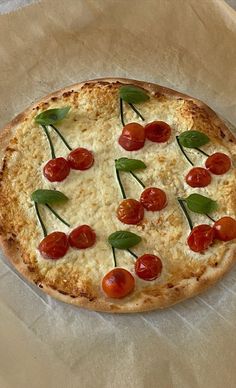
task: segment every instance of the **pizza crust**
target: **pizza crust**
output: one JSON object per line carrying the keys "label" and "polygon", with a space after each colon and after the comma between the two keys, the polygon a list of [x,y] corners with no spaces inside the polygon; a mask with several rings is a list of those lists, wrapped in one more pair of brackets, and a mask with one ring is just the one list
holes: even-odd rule
{"label": "pizza crust", "polygon": [[[194,276],[181,280],[176,284],[166,284],[158,295],[151,291],[148,293],[141,291],[134,301],[128,297],[118,302],[105,297],[95,298],[88,293],[84,292],[77,296],[71,295],[66,295],[63,291],[50,287],[38,278],[38,274],[30,270],[30,267],[25,264],[22,259],[22,254],[17,243],[14,238],[8,236],[2,230],[0,238],[0,243],[6,256],[13,266],[28,280],[36,284],[48,294],[64,302],[92,310],[116,313],[121,313],[145,311],[154,309],[167,307],[187,298],[191,297],[203,291],[222,277],[231,267],[234,263],[236,258],[236,244],[232,244],[228,247],[227,252],[219,263],[215,266],[210,264],[200,276]],[[200,101],[188,96],[164,87],[149,83],[138,81],[119,78],[105,78],[76,84],[60,90],[45,97],[20,114],[6,126],[0,136],[0,151],[3,156],[5,150],[17,127],[21,123],[27,118],[28,114],[40,104],[44,104],[50,101],[52,97],[60,97],[64,94],[69,93],[73,90],[78,92],[84,85],[114,83],[138,85],[154,95],[162,95],[176,99],[182,99],[192,101],[201,111],[205,112],[211,122],[213,122],[215,127],[219,127],[219,132],[211,134],[227,145],[232,144],[236,144],[236,139],[223,122],[210,108]]]}

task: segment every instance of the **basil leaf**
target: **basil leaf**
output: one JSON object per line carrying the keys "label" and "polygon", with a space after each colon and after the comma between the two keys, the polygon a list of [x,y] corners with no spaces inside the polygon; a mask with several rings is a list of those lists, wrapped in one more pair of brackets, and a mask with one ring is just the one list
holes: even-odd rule
{"label": "basil leaf", "polygon": [[50,190],[38,189],[31,194],[31,198],[34,202],[42,204],[47,204],[60,203],[68,201],[69,198],[61,192],[56,190]]}
{"label": "basil leaf", "polygon": [[124,86],[120,87],[119,92],[120,98],[124,101],[128,103],[139,103],[144,102],[150,99],[149,95],[142,89],[138,87],[130,85],[126,85],[128,86]]}
{"label": "basil leaf", "polygon": [[136,159],[131,159],[123,157],[116,160],[115,161],[115,165],[116,169],[120,171],[124,171],[128,172],[146,168],[146,166],[144,162],[140,160]]}
{"label": "basil leaf", "polygon": [[131,232],[127,231],[118,231],[113,233],[108,237],[108,241],[111,246],[115,248],[122,249],[128,249],[134,246],[140,242],[141,241],[141,237]]}
{"label": "basil leaf", "polygon": [[185,200],[189,209],[194,212],[202,214],[206,214],[211,212],[217,209],[217,202],[209,198],[199,194],[190,194]]}
{"label": "basil leaf", "polygon": [[42,125],[48,125],[55,124],[59,121],[65,118],[70,109],[70,106],[66,106],[68,107],[60,108],[50,109],[42,112],[38,115],[35,117],[35,122]]}
{"label": "basil leaf", "polygon": [[210,141],[209,137],[203,133],[198,131],[190,130],[191,131],[186,131],[182,133],[178,136],[179,141],[182,146],[188,148],[194,148],[199,147],[206,144]]}

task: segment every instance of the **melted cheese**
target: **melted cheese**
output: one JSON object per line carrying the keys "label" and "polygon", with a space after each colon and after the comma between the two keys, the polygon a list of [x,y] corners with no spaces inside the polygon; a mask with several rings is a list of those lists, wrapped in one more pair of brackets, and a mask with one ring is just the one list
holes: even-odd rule
{"label": "melted cheese", "polygon": [[[77,104],[72,107],[67,117],[57,126],[72,148],[83,147],[93,151],[95,159],[94,167],[86,171],[71,171],[67,179],[60,183],[52,184],[45,179],[42,174],[43,164],[50,159],[50,150],[44,133],[33,121],[34,113],[26,123],[20,125],[16,133],[18,144],[9,161],[9,167],[14,177],[11,181],[12,190],[20,191],[19,202],[35,232],[30,239],[28,229],[22,229],[19,233],[26,251],[32,251],[36,257],[41,273],[52,278],[63,265],[67,265],[70,271],[78,271],[81,279],[88,278],[99,288],[102,277],[113,267],[112,251],[107,241],[109,234],[118,230],[128,230],[136,233],[142,237],[142,242],[132,249],[139,255],[150,253],[158,255],[163,261],[163,274],[151,284],[166,282],[187,266],[193,270],[202,261],[206,262],[215,260],[221,248],[218,242],[203,254],[194,253],[187,247],[186,240],[190,229],[176,198],[185,197],[194,192],[210,197],[219,203],[219,210],[211,216],[218,218],[224,215],[235,216],[231,196],[232,188],[235,184],[235,169],[233,168],[224,176],[212,176],[212,183],[205,188],[193,189],[186,184],[184,178],[191,167],[178,148],[175,136],[186,130],[205,130],[196,126],[191,115],[183,116],[185,100],[158,100],[152,97],[149,102],[138,105],[147,123],[162,119],[172,127],[172,134],[168,143],[160,144],[147,141],[142,149],[134,152],[127,152],[118,145],[118,138],[122,129],[120,120],[117,93],[111,95],[109,104],[93,100],[88,92],[80,96]],[[49,232],[59,230],[67,233],[78,225],[88,224],[96,231],[97,241],[93,247],[85,250],[70,249],[64,258],[56,261],[42,259],[37,249],[38,243],[43,238],[30,198],[31,192],[39,188],[58,189],[70,198],[69,202],[55,206],[56,211],[72,225],[69,229],[40,205],[40,211]],[[163,189],[167,194],[168,206],[160,212],[145,212],[144,222],[139,226],[124,225],[116,218],[116,210],[122,198],[115,174],[114,159],[122,157],[139,158],[148,166],[137,174],[147,187],[154,186]],[[121,172],[121,177],[128,198],[139,199],[143,189],[129,173]],[[118,266],[126,268],[134,274],[134,259],[125,251],[117,251]],[[58,136],[50,129],[57,156],[67,157],[68,151]],[[229,155],[229,150],[220,144],[212,142],[202,148],[210,154],[219,150]],[[204,166],[205,157],[194,150],[186,150],[196,166]],[[125,109],[125,122],[142,122],[126,104]],[[204,216],[191,213],[194,225],[211,222]],[[68,102],[59,101],[50,103],[50,108],[68,105]],[[137,279],[137,287],[148,287],[150,283]],[[21,169],[16,168],[22,163]]]}

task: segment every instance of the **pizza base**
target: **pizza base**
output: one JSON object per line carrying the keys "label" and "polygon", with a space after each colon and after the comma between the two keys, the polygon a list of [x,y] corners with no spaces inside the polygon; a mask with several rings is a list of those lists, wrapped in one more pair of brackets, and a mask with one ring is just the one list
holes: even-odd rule
{"label": "pizza base", "polygon": [[[220,262],[213,265],[209,265],[203,273],[199,276],[193,276],[187,279],[183,279],[176,284],[166,284],[157,296],[153,291],[153,295],[140,292],[135,300],[125,298],[118,301],[107,298],[104,295],[99,298],[93,298],[93,296],[82,292],[77,296],[71,295],[67,295],[61,290],[50,287],[42,281],[39,282],[37,275],[23,262],[20,250],[18,245],[14,238],[8,236],[0,228],[0,244],[6,256],[13,266],[29,281],[36,284],[48,294],[58,300],[88,309],[113,313],[131,313],[151,310],[159,308],[164,308],[200,293],[219,280],[229,270],[236,260],[236,245],[232,244]],[[213,122],[215,127],[219,128],[219,132],[209,134],[218,137],[226,144],[236,144],[236,139],[218,116],[206,105],[198,100],[170,89],[153,84],[134,80],[119,78],[103,78],[72,85],[47,96],[37,102],[15,118],[5,127],[0,136],[0,152],[3,156],[9,141],[12,137],[17,126],[22,123],[29,113],[40,104],[49,101],[53,97],[59,97],[72,90],[77,91],[83,86],[87,84],[94,84],[99,83],[104,84],[111,83],[130,84],[142,87],[151,93],[156,95],[160,94],[175,99],[182,99],[191,101],[202,110],[206,112],[211,122]],[[2,169],[4,169],[4,159]]]}

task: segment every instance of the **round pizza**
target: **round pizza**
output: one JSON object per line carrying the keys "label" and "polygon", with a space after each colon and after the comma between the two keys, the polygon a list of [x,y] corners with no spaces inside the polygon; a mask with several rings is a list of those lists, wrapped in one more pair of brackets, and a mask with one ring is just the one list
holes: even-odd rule
{"label": "round pizza", "polygon": [[199,293],[218,280],[228,271],[236,259],[236,205],[235,174],[236,140],[225,124],[210,108],[200,101],[172,90],[153,84],[131,80],[108,78],[80,83],[55,92],[44,98],[20,114],[4,128],[1,134],[1,146],[3,157],[0,179],[0,225],[1,245],[9,260],[25,278],[34,283],[48,294],[62,301],[94,310],[118,313],[136,312],[166,307]]}

